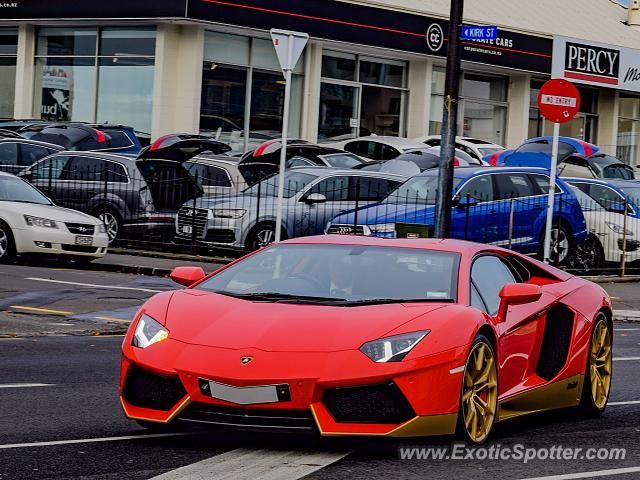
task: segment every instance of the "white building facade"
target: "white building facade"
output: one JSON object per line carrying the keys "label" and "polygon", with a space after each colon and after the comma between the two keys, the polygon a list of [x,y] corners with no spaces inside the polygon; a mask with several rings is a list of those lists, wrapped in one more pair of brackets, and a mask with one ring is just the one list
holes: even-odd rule
{"label": "white building facade", "polygon": [[[0,117],[33,118],[129,124],[155,138],[170,132],[207,133],[229,143],[239,152],[281,134],[284,82],[268,32],[271,27],[307,32],[311,39],[294,73],[290,135],[313,141],[333,141],[371,133],[412,137],[440,133],[444,95],[444,67],[446,62],[449,0],[389,0],[385,1],[291,0],[114,0],[103,2],[21,0],[0,10]],[[605,0],[521,1],[491,0],[466,3],[465,24],[498,26],[497,40],[464,42],[458,134],[480,138],[513,148],[529,137],[550,134],[552,127],[539,116],[536,92],[551,75],[554,35],[638,51],[638,66],[640,70],[640,32],[635,25],[637,12]],[[582,98],[579,116],[562,127],[562,134],[593,142],[631,165],[640,165],[640,93],[625,86],[576,79]]]}

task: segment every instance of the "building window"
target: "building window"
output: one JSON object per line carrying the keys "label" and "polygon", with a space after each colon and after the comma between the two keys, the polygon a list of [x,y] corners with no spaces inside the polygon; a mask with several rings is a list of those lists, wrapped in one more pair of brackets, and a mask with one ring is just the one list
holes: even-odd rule
{"label": "building window", "polygon": [[322,74],[320,98],[319,125],[318,138],[322,141],[353,138],[372,134],[398,136],[404,135],[404,105],[407,92],[406,85],[406,62],[362,56],[343,52],[325,51],[322,60]]}
{"label": "building window", "polygon": [[2,28],[0,31],[0,117],[10,118],[14,116],[15,81],[17,52],[18,34],[17,29],[11,28]]}
{"label": "building window", "polygon": [[144,132],[150,132],[155,52],[155,28],[56,28],[39,29],[36,54],[35,105],[34,115],[38,118],[57,121],[77,121],[126,124]]}
{"label": "building window", "polygon": [[629,165],[634,166],[640,165],[640,97],[621,95],[619,101],[618,135],[617,140],[617,157]]}
{"label": "building window", "polygon": [[[571,120],[560,125],[560,135],[574,138],[578,138],[591,143],[596,143],[597,121],[597,109],[598,93],[596,89],[578,87],[581,100],[579,113]],[[553,134],[553,123],[548,121],[541,116],[538,106],[538,94],[544,82],[539,80],[532,80],[530,88],[530,103],[528,136],[531,138],[541,136],[549,136]]]}
{"label": "building window", "polygon": [[[462,79],[462,90],[458,116],[458,134],[462,136],[475,137],[501,145],[504,145],[507,110],[507,87],[508,83],[505,77],[488,76],[465,72]],[[444,95],[445,73],[442,67],[434,67],[432,78],[432,92],[430,118],[430,134],[441,135]]]}
{"label": "building window", "polygon": [[[239,153],[254,149],[266,140],[281,137],[285,82],[272,43],[266,40],[212,32],[206,32],[205,41],[200,121],[200,132],[229,144],[235,152]],[[302,73],[304,69],[304,55],[297,64],[292,76],[289,138],[298,137],[300,133],[302,97]]]}

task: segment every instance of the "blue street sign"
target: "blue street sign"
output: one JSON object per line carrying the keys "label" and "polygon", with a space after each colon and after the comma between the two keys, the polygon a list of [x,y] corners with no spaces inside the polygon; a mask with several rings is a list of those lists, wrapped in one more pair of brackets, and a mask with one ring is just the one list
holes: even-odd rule
{"label": "blue street sign", "polygon": [[498,36],[498,28],[494,26],[463,26],[462,29],[461,40],[495,40]]}

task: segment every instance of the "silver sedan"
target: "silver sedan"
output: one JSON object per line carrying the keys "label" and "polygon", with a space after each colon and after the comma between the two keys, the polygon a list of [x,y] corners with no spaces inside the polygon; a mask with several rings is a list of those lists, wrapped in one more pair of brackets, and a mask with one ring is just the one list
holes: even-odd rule
{"label": "silver sedan", "polygon": [[[407,177],[395,174],[319,167],[293,168],[285,173],[282,238],[321,234],[330,220],[338,213],[379,201],[405,181]],[[275,225],[277,202],[278,174],[266,179],[237,195],[221,197],[203,197],[188,202],[179,210],[176,222],[176,237],[178,241],[210,246],[224,246],[251,251],[270,244],[275,239]]]}

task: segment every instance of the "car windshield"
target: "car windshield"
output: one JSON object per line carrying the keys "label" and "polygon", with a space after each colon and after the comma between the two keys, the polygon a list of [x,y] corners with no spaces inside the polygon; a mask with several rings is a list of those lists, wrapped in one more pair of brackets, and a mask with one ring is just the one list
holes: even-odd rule
{"label": "car windshield", "polygon": [[21,179],[14,177],[1,175],[0,178],[0,201],[7,201],[45,205],[51,205],[50,200],[34,187]]}
{"label": "car windshield", "polygon": [[[393,191],[382,201],[382,203],[403,204],[435,205],[436,201],[437,191],[438,177],[434,175],[428,176],[418,176],[408,180]],[[461,179],[454,177],[454,189],[460,184]]]}
{"label": "car windshield", "polygon": [[582,210],[585,211],[605,211],[604,207],[598,203],[595,199],[585,193],[575,186],[571,185],[572,190],[578,201]]}
{"label": "car windshield", "polygon": [[[301,191],[309,184],[318,177],[314,175],[298,172],[287,172],[285,175],[284,198],[291,198]],[[278,194],[278,189],[279,175],[273,175],[263,180],[244,191],[244,195],[259,196],[269,196],[276,197]]]}
{"label": "car windshield", "polygon": [[624,187],[620,189],[626,194],[628,198],[634,205],[639,206],[640,206],[640,186],[638,187]]}
{"label": "car windshield", "polygon": [[345,168],[353,168],[358,165],[359,165],[365,162],[355,155],[346,153],[339,153],[335,154],[324,155],[322,158],[324,158],[330,166],[334,167]]}
{"label": "car windshield", "polygon": [[197,285],[196,289],[249,299],[299,303],[314,302],[344,305],[357,302],[388,303],[403,301],[429,301],[450,302],[455,301],[459,259],[458,253],[408,248],[373,246],[298,244],[282,244],[268,248],[233,265]]}

